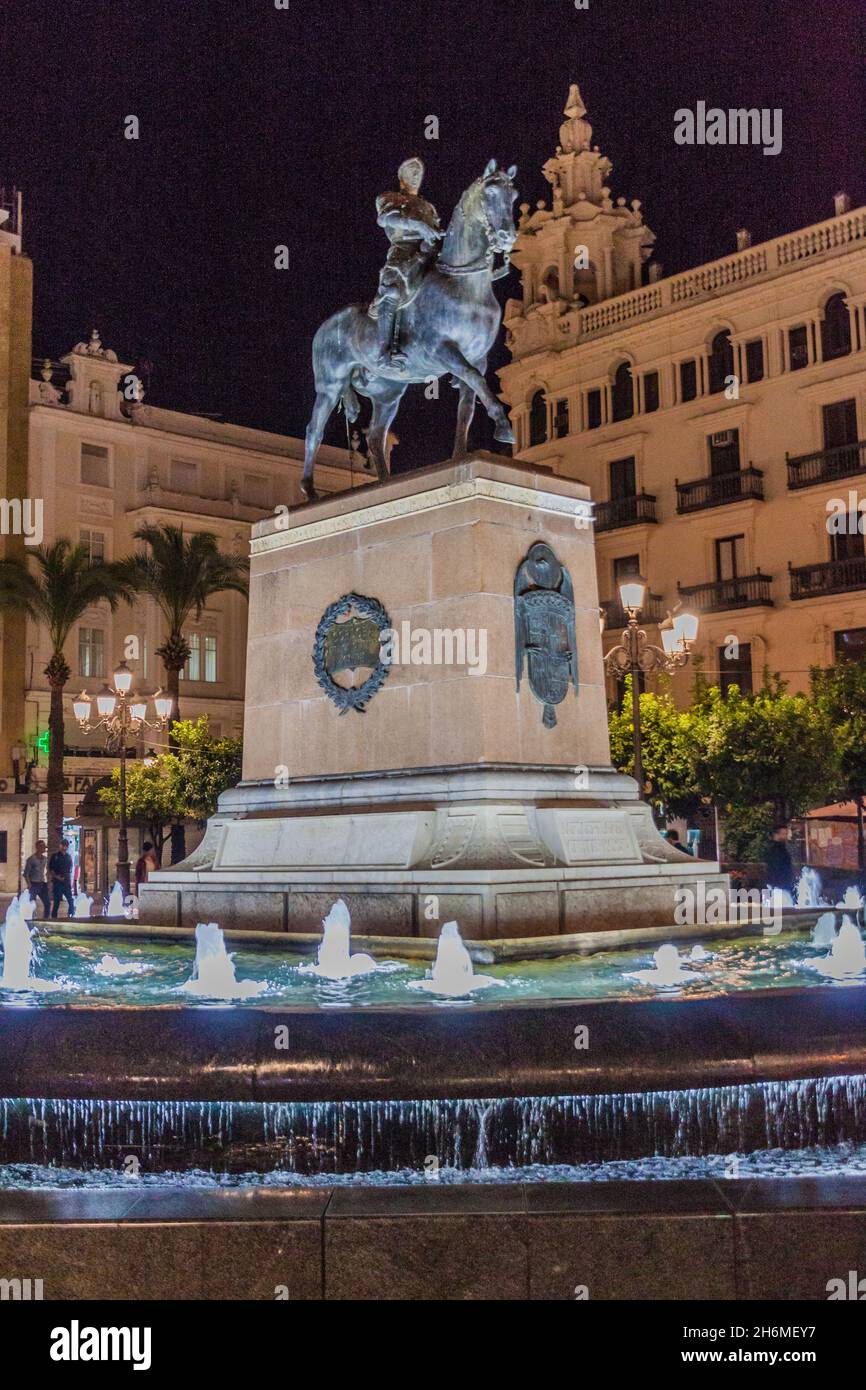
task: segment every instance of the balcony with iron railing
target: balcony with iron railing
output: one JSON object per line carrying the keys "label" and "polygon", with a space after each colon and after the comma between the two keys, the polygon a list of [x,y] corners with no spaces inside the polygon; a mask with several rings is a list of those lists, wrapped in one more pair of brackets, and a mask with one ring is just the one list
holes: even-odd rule
{"label": "balcony with iron railing", "polygon": [[679,597],[686,605],[704,612],[716,612],[758,606],[774,606],[771,594],[772,577],[764,574],[758,569],[755,574],[719,580],[694,586],[678,586]]}
{"label": "balcony with iron railing", "polygon": [[[662,595],[648,593],[639,617],[640,624],[657,624],[662,622],[666,614]],[[619,599],[602,601],[601,606],[605,616],[605,626],[606,630],[614,631],[625,628],[628,622],[628,618]]]}
{"label": "balcony with iron railing", "polygon": [[[804,264],[850,252],[866,244],[866,208],[861,206],[796,232],[785,235],[591,305],[570,308],[564,316],[545,320],[546,329],[560,348],[627,329],[639,322],[659,317],[688,304],[718,297],[795,271]],[[539,350],[538,336],[529,332],[524,340],[520,334],[526,323],[527,306],[513,302],[508,326],[516,338],[511,350],[515,359]]]}
{"label": "balcony with iron railing", "polygon": [[657,522],[655,496],[643,493],[633,495],[598,503],[595,512],[595,527],[596,533],[644,524]]}
{"label": "balcony with iron railing", "polygon": [[689,483],[675,483],[677,494],[677,514],[684,514],[746,500],[764,500],[763,471],[750,467],[740,470],[708,476]]}
{"label": "balcony with iron railing", "polygon": [[786,455],[789,490],[795,490],[861,474],[866,472],[866,440],[794,457]]}
{"label": "balcony with iron railing", "polygon": [[789,566],[791,600],[796,600],[866,589],[866,555],[832,560],[815,564],[795,567]]}

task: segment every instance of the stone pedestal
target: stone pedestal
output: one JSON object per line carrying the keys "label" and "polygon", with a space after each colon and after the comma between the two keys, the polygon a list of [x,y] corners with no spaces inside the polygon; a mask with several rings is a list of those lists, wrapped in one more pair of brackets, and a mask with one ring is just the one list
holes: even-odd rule
{"label": "stone pedestal", "polygon": [[[223,797],[199,848],[182,864],[153,876],[142,892],[142,917],[187,926],[212,918],[225,926],[315,932],[336,896],[346,897],[358,933],[436,936],[443,922],[455,917],[468,938],[533,936],[672,922],[676,888],[700,878],[719,882],[718,866],[682,855],[659,836],[633,782],[610,767],[594,550],[588,490],[580,484],[498,456],[478,454],[319,501],[256,526],[252,545],[243,783]],[[553,705],[536,698],[524,663],[518,688],[515,576],[535,542],[549,545],[573,586],[577,679]],[[312,654],[317,630],[329,606],[352,594],[381,604],[401,646],[363,712],[339,709],[320,681]],[[354,677],[334,669],[333,680],[344,688]],[[355,672],[356,686],[370,671]]]}

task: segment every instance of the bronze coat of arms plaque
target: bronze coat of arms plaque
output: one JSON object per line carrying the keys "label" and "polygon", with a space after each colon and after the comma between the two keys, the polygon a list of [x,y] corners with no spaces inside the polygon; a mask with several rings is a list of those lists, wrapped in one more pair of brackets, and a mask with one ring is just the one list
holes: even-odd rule
{"label": "bronze coat of arms plaque", "polygon": [[519,691],[525,662],[531,690],[543,706],[543,723],[546,728],[554,728],[557,722],[554,706],[562,702],[572,684],[577,695],[578,681],[573,585],[568,571],[558,560],[550,546],[543,542],[536,542],[518,567],[514,587],[516,678]]}
{"label": "bronze coat of arms plaque", "polygon": [[[363,713],[369,700],[378,692],[387,676],[390,664],[382,659],[382,648],[391,629],[390,619],[382,604],[376,600],[352,592],[341,597],[327,608],[318,625],[312,656],[317,681],[342,714],[350,710]],[[333,678],[343,672],[352,673],[352,684],[343,684]],[[359,683],[354,683],[357,675],[366,671],[370,673]]]}

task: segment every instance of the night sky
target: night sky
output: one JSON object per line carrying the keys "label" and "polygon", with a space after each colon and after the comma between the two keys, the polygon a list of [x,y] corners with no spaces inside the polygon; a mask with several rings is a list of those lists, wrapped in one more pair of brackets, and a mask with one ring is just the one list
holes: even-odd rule
{"label": "night sky", "polygon": [[[396,185],[396,166],[418,152],[428,167],[423,191],[446,221],[460,194],[491,158],[519,165],[520,201],[533,202],[548,191],[540,166],[554,151],[568,85],[579,80],[597,143],[614,163],[613,195],[641,198],[666,274],[729,253],[741,224],[759,241],[832,215],[833,192],[845,187],[857,205],[866,201],[863,0],[591,0],[585,12],[568,0],[292,0],[284,11],[269,0],[0,0],[4,93],[0,138],[0,182],[25,190],[25,247],[35,264],[34,355],[57,358],[96,326],[123,360],[153,363],[148,402],[300,436],[312,401],[309,343],[319,322],[345,303],[371,298],[388,245],[375,220],[375,195]],[[759,148],[680,148],[673,141],[674,111],[701,100],[715,106],[782,107],[784,146],[778,158],[765,157]],[[395,468],[431,463],[450,454],[456,392],[430,403],[413,387],[398,418]],[[127,114],[140,117],[140,140],[122,138]],[[290,247],[290,270],[274,269],[274,246]],[[424,117],[439,117],[440,140],[424,140]],[[498,285],[501,300],[519,294],[517,273]],[[327,441],[346,442],[342,417],[332,420]],[[477,414],[474,441],[489,443],[487,418]]]}

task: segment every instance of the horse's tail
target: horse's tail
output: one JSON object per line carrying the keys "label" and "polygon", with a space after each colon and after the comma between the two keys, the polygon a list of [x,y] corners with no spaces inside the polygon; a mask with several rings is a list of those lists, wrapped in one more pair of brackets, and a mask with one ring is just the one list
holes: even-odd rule
{"label": "horse's tail", "polygon": [[342,401],[347,420],[351,423],[357,419],[360,411],[360,402],[354,387],[351,376],[342,393]]}

